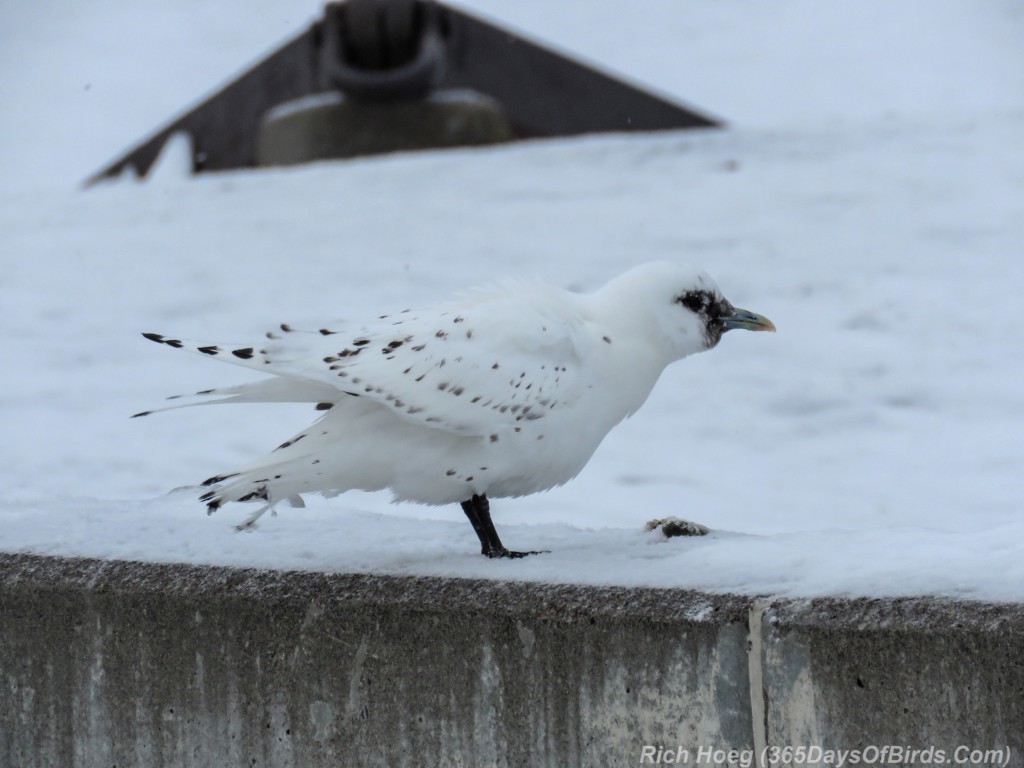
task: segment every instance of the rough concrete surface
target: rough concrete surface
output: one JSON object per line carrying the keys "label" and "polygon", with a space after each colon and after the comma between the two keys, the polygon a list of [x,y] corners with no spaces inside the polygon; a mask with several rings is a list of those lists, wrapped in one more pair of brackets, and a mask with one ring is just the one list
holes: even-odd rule
{"label": "rough concrete surface", "polygon": [[769,606],[762,617],[762,650],[767,744],[824,746],[833,749],[862,750],[889,745],[923,751],[916,758],[909,753],[884,762],[893,765],[931,765],[945,762],[923,750],[941,750],[949,763],[1024,766],[1024,607],[1016,604],[995,605],[920,598],[888,599],[824,599],[776,602]]}
{"label": "rough concrete surface", "polygon": [[[365,575],[269,571],[0,554],[0,766],[114,766],[118,768],[176,766],[627,766],[687,761],[691,765],[806,765],[1024,765],[1024,607],[921,598],[778,600],[659,590]],[[788,747],[815,750],[804,754],[769,751]]]}
{"label": "rough concrete surface", "polygon": [[305,573],[0,555],[0,766],[513,766],[634,765],[643,745],[751,747],[745,599],[671,590],[608,588],[339,574]]}

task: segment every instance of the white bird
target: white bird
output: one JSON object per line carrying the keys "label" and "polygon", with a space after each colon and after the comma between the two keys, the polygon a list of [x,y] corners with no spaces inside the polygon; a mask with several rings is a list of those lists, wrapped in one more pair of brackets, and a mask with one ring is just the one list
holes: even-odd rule
{"label": "white bird", "polygon": [[307,333],[282,325],[257,346],[199,345],[157,334],[143,334],[147,339],[272,374],[272,378],[237,386],[199,391],[199,403],[311,402],[324,414],[313,424],[262,458],[205,480],[202,499],[211,513],[227,502],[262,502],[241,529],[284,500],[301,507],[301,494],[317,492],[329,497],[351,490],[390,490],[395,499],[436,505],[460,502],[488,557],[523,557],[503,546],[490,517],[488,498],[524,496],[564,484],[580,472],[610,429],[641,407],[667,364],[716,346],[725,330],[776,330],[766,317],[730,305],[709,276],[690,266],[658,261],[633,268],[592,294],[579,294],[534,282],[511,282],[471,291],[454,301],[419,310],[407,310],[360,325],[340,323]]}

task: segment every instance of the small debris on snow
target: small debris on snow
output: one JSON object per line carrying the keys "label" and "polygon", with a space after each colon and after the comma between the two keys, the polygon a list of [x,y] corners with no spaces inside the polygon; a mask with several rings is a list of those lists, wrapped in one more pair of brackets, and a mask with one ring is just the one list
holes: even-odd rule
{"label": "small debris on snow", "polygon": [[649,520],[644,527],[646,531],[660,530],[663,535],[667,538],[682,536],[703,536],[708,534],[710,530],[707,526],[675,517]]}

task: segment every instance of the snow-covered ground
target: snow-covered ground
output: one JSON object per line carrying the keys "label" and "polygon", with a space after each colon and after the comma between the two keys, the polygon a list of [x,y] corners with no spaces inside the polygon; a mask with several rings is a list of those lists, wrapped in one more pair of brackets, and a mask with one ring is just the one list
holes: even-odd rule
{"label": "snow-covered ground", "polygon": [[[0,457],[0,550],[291,568],[670,586],[777,595],[946,594],[988,599],[1024,599],[1024,353],[1020,331],[1024,269],[1024,7],[1006,0],[648,3],[627,10],[613,2],[474,2],[471,7],[728,119],[728,131],[597,137],[185,179],[168,162],[158,179],[81,191],[76,184],[138,138],[317,15],[294,0],[263,0],[245,5],[197,2],[80,4],[56,1],[0,5],[0,348],[3,358]],[[587,291],[635,263],[657,257],[691,261],[709,270],[733,302],[773,318],[778,334],[729,334],[718,349],[669,368],[645,408],[611,434],[580,478],[555,492],[494,503],[494,519],[506,545],[552,552],[514,562],[486,561],[460,509],[390,505],[384,494],[351,494],[265,519],[254,533],[235,533],[244,505],[207,517],[187,485],[264,452],[315,418],[307,406],[224,406],[127,419],[169,395],[246,380],[246,372],[147,343],[138,332],[155,331],[215,342],[250,342],[281,321],[314,325],[431,303],[477,283],[523,273]],[[646,519],[675,514],[713,527],[707,538],[667,540],[642,530]]]}

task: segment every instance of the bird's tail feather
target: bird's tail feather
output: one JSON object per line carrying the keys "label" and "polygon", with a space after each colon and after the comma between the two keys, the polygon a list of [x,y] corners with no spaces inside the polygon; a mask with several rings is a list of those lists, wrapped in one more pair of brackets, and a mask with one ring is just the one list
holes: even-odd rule
{"label": "bird's tail feather", "polygon": [[264,359],[265,350],[247,346],[241,347],[232,345],[207,344],[188,340],[169,337],[162,334],[148,332],[142,334],[144,338],[159,344],[200,354],[244,367],[261,369],[265,366]]}
{"label": "bird's tail feather", "polygon": [[153,413],[200,405],[232,403],[303,402],[317,403],[320,410],[324,410],[336,401],[340,393],[337,389],[326,384],[306,380],[274,377],[267,379],[235,386],[206,389],[192,394],[169,396],[168,400],[187,400],[182,402],[133,414],[132,418],[149,415]]}
{"label": "bird's tail feather", "polygon": [[[231,403],[304,402],[315,403],[318,410],[327,411],[348,395],[332,385],[303,377],[301,373],[288,368],[287,357],[270,359],[267,349],[224,345],[208,345],[146,332],[144,337],[157,343],[219,359],[270,374],[270,378],[234,386],[206,389],[187,395],[175,395],[166,399],[180,402],[134,414],[133,418],[159,412],[200,405]],[[321,463],[315,456],[311,458],[306,448],[312,439],[298,449],[291,447],[308,437],[311,433],[303,432],[280,446],[268,457],[234,471],[209,478],[202,483],[204,490],[200,497],[211,514],[227,502],[264,502],[238,528],[251,528],[261,516],[285,500],[293,507],[305,507],[300,493],[313,490],[298,480],[309,473],[305,466],[299,471],[299,463]],[[332,331],[303,332],[284,325],[280,327],[283,333],[321,336]],[[271,343],[282,338],[270,332],[267,336]]]}
{"label": "bird's tail feather", "polygon": [[198,499],[206,504],[209,515],[228,502],[264,502],[243,523],[237,526],[240,530],[252,527],[259,518],[269,510],[272,514],[277,504],[286,501],[294,508],[303,508],[305,504],[301,496],[294,488],[287,488],[281,481],[288,472],[289,465],[297,459],[293,458],[277,461],[270,461],[258,466],[252,466],[236,472],[210,477],[200,484],[207,489]]}
{"label": "bird's tail feather", "polygon": [[169,337],[154,333],[143,333],[144,337],[156,343],[192,352],[272,375],[268,379],[236,386],[202,390],[190,395],[173,395],[168,400],[188,399],[189,401],[137,413],[133,417],[195,405],[228,403],[305,402],[328,404],[335,403],[339,395],[338,389],[326,383],[303,377],[300,373],[289,369],[286,359],[271,361],[266,349],[228,345],[208,345],[197,342]]}

